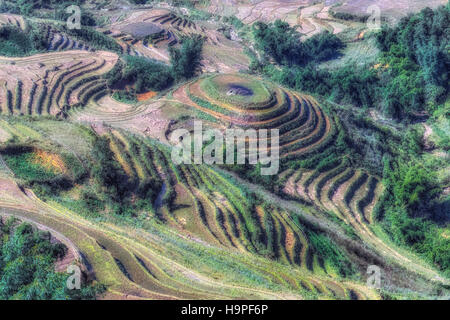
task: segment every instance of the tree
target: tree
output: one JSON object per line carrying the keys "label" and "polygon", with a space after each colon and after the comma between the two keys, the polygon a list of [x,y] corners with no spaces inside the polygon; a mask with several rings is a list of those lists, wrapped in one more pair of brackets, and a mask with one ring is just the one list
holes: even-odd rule
{"label": "tree", "polygon": [[200,67],[201,57],[204,39],[198,35],[194,37],[187,37],[182,40],[182,44],[180,49],[174,47],[170,47],[170,60],[172,67],[172,74],[175,79],[178,80],[188,79],[194,76]]}
{"label": "tree", "polygon": [[173,79],[170,68],[163,63],[143,57],[131,56],[127,56],[122,60],[120,60],[110,72],[106,76],[109,86],[116,89],[121,88],[127,85],[134,84],[135,86],[135,91],[139,93],[151,90],[160,91],[172,85]]}
{"label": "tree", "polygon": [[304,63],[306,57],[303,52],[303,48],[300,39],[301,35],[288,25],[290,24],[277,19],[274,23],[268,24],[262,22],[258,22],[253,25],[253,35],[255,39],[255,44],[257,49],[266,55],[273,58],[276,63],[284,65],[300,65]]}
{"label": "tree", "polygon": [[121,202],[128,189],[128,177],[122,172],[121,168],[114,158],[114,155],[109,146],[109,139],[102,137],[98,137],[94,143],[92,151],[92,156],[95,161],[92,170],[92,175],[99,185],[105,189],[107,194],[112,197],[116,201]]}

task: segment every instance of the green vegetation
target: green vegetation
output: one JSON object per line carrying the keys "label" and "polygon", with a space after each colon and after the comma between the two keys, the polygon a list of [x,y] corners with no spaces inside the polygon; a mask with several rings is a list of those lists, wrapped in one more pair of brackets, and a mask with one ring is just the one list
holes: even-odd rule
{"label": "green vegetation", "polygon": [[[0,17],[0,55],[29,57],[4,60],[4,76],[0,81],[0,210],[54,230],[79,249],[84,263],[100,282],[109,285],[108,298],[138,298],[221,299],[249,297],[274,299],[286,297],[352,299],[402,297],[406,289],[421,297],[429,294],[438,298],[448,295],[450,271],[449,133],[450,5],[409,15],[398,24],[373,32],[362,24],[368,17],[336,12],[341,4],[330,7],[330,16],[316,3],[299,8],[265,3],[235,3],[249,12],[245,18],[241,9],[233,10],[240,20],[220,2],[173,0],[166,10],[151,0],[131,0],[126,14],[115,8],[123,3],[100,1],[4,1],[0,9],[9,13]],[[47,234],[0,219],[0,299],[93,299],[103,288],[89,286],[78,292],[64,290],[65,275],[54,271],[66,249]],[[262,175],[269,164],[250,164],[246,154],[244,164],[174,164],[168,144],[177,129],[192,130],[195,119],[204,119],[204,129],[279,129],[279,159],[271,159],[277,174]],[[374,264],[387,269],[385,288],[376,291],[364,286],[367,266]],[[64,25],[66,5],[82,5],[82,29],[69,31]],[[251,130],[244,146],[264,146],[261,130],[253,140]],[[204,152],[213,152],[213,136],[203,146]],[[238,151],[222,147],[222,152],[238,158]],[[275,16],[281,20],[259,23]],[[144,9],[137,4],[156,4]]]}
{"label": "green vegetation", "polygon": [[330,11],[331,14],[334,18],[349,21],[355,21],[365,23],[368,19],[371,16],[365,15],[355,15],[350,13],[344,12],[335,12],[331,10]]}
{"label": "green vegetation", "polygon": [[222,21],[225,23],[228,23],[235,27],[235,28],[239,30],[245,26],[243,22],[238,18],[234,15],[230,16],[226,16],[222,17]]}
{"label": "green vegetation", "polygon": [[1,2],[0,7],[0,12],[5,12],[23,15],[25,16],[36,15],[40,15],[39,9],[58,9],[65,8],[71,5],[76,5],[81,6],[86,0],[63,1],[55,0],[21,0],[11,1],[7,0]]}
{"label": "green vegetation", "polygon": [[29,181],[42,181],[54,178],[57,176],[54,172],[43,167],[34,160],[35,155],[32,151],[25,147],[15,147],[17,148],[10,147],[3,151],[2,155],[4,159],[8,165],[15,173],[19,178]]}
{"label": "green vegetation", "polygon": [[5,56],[24,56],[37,53],[45,50],[47,46],[45,42],[44,35],[39,27],[32,28],[26,32],[15,26],[6,25],[0,27],[0,55]]}
{"label": "green vegetation", "polygon": [[434,264],[448,276],[450,275],[450,239],[440,236],[442,230],[437,226],[441,223],[445,223],[450,218],[448,214],[449,198],[441,200],[437,197],[440,192],[439,180],[431,168],[421,165],[418,160],[406,162],[390,160],[386,157],[383,180],[386,190],[375,211],[384,228],[397,244],[410,247]]}
{"label": "green vegetation", "polygon": [[4,224],[0,218],[0,300],[66,300],[93,299],[105,289],[100,285],[91,286],[84,285],[81,289],[69,290],[66,283],[69,275],[55,272],[54,267],[56,260],[62,257],[66,254],[67,248],[61,243],[52,243],[50,240],[50,233],[46,232],[37,231],[29,224],[24,223],[15,227],[15,221],[10,219]]}
{"label": "green vegetation", "polygon": [[119,165],[114,158],[114,155],[110,149],[109,144],[109,139],[100,137],[95,140],[92,151],[92,155],[95,160],[95,164],[92,170],[92,176],[100,186],[114,200],[120,202],[128,191],[128,180],[126,176],[122,171]]}
{"label": "green vegetation", "polygon": [[379,46],[383,53],[378,70],[372,66],[356,68],[350,65],[334,71],[320,70],[312,63],[332,58],[342,46],[334,36],[323,34],[311,38],[299,45],[298,34],[286,24],[279,21],[269,25],[258,23],[253,31],[257,48],[283,66],[281,70],[263,61],[253,61],[251,69],[256,72],[262,72],[274,80],[290,87],[323,95],[338,103],[350,104],[360,107],[376,107],[388,115],[398,119],[403,119],[422,111],[433,111],[447,100],[450,58],[448,48],[450,44],[448,25],[450,14],[450,7],[446,5],[434,10],[426,9],[415,15],[406,17],[394,28],[383,29],[377,36]]}
{"label": "green vegetation", "polygon": [[311,245],[318,254],[325,259],[325,262],[330,264],[342,277],[346,277],[350,276],[355,273],[354,267],[350,261],[332,241],[325,235],[312,232],[308,232],[308,235],[311,242]]}
{"label": "green vegetation", "polygon": [[406,17],[394,28],[384,28],[378,36],[379,47],[383,51],[382,64],[386,66],[383,76],[388,82],[383,91],[384,99],[383,103],[384,111],[391,116],[398,118],[413,112],[419,112],[425,110],[431,110],[447,100],[449,92],[450,70],[450,55],[449,51],[450,41],[450,29],[448,21],[450,20],[450,5],[440,7],[434,11],[428,8],[415,15]]}
{"label": "green vegetation", "polygon": [[198,36],[196,37],[185,37],[182,41],[181,47],[180,49],[173,47],[170,48],[170,56],[171,60],[172,70],[173,77],[177,80],[185,80],[190,78],[194,76],[198,70],[200,66],[201,56],[203,44],[203,38]]}

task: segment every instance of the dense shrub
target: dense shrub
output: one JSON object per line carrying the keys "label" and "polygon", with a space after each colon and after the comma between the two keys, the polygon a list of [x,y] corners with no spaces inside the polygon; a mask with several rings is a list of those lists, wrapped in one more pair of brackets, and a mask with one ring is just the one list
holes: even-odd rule
{"label": "dense shrub", "polygon": [[61,28],[61,31],[82,41],[86,42],[90,46],[97,49],[104,50],[108,50],[120,54],[122,53],[122,47],[112,38],[98,31],[91,27],[82,25],[81,29],[69,29],[65,26]]}
{"label": "dense shrub", "polygon": [[57,10],[61,8],[65,8],[71,5],[76,5],[81,6],[86,0],[73,0],[69,1],[51,0],[17,0],[13,1],[7,0],[1,2],[0,7],[0,12],[6,12],[18,14],[27,16],[36,14],[38,9],[50,9]]}
{"label": "dense shrub", "polygon": [[396,119],[407,119],[424,110],[434,110],[447,100],[449,92],[450,66],[450,55],[448,49],[450,42],[450,5],[433,10],[428,8],[415,15],[411,15],[403,19],[396,27],[383,29],[377,36],[378,45],[383,53],[380,62],[376,68],[371,65],[360,67],[348,66],[332,71],[317,68],[315,63],[336,57],[343,45],[335,36],[327,33],[316,35],[301,43],[297,32],[286,23],[277,20],[274,24],[256,23],[253,28],[253,34],[256,42],[255,46],[264,56],[273,58],[276,63],[282,66],[281,69],[253,56],[253,60],[250,69],[255,72],[262,72],[272,79],[289,87],[324,95],[339,103],[351,104],[360,107],[376,107],[388,115]]}
{"label": "dense shrub", "polygon": [[88,286],[84,285],[80,290],[71,290],[67,289],[67,283],[68,274],[54,272],[54,262],[65,255],[67,249],[62,243],[52,243],[50,240],[50,234],[45,232],[35,231],[30,224],[22,224],[14,228],[14,224],[13,220],[9,220],[5,224],[0,220],[0,300],[12,299],[27,300],[61,300],[84,299],[95,299],[96,295],[102,292],[104,288],[97,286]]}
{"label": "dense shrub", "polygon": [[[375,208],[375,215],[388,233],[397,244],[408,246],[412,248],[437,266],[448,275],[450,275],[449,263],[450,259],[450,240],[442,237],[436,223],[443,219],[449,219],[448,212],[443,216],[438,210],[448,199],[442,203],[437,197],[440,191],[436,174],[425,166],[411,160],[408,162],[404,160],[395,161],[386,157],[384,163],[383,183],[385,192]],[[406,156],[411,157],[411,153]]]}
{"label": "dense shrub", "polygon": [[306,65],[311,62],[318,62],[328,60],[338,55],[340,50],[345,46],[341,40],[334,35],[328,32],[321,33],[310,38],[303,42],[300,41],[300,34],[287,23],[277,19],[274,23],[268,24],[261,22],[257,22],[253,27],[253,35],[255,39],[257,49],[273,59],[279,64],[290,66],[294,65],[301,66]]}

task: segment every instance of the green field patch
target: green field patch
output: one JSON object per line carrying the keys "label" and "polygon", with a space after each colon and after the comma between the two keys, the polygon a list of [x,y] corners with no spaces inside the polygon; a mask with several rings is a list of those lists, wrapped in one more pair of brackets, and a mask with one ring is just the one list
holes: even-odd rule
{"label": "green field patch", "polygon": [[21,147],[9,147],[2,150],[0,152],[3,158],[7,164],[9,168],[13,171],[18,178],[28,181],[42,181],[52,179],[58,175],[58,171],[47,168],[40,164],[36,160],[36,154],[32,148],[19,146]]}

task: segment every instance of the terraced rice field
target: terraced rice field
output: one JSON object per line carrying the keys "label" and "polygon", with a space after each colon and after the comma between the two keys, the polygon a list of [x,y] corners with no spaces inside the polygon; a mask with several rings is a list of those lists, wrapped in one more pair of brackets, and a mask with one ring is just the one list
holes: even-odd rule
{"label": "terraced rice field", "polygon": [[[293,158],[298,159],[305,159],[311,156],[326,155],[329,148],[333,143],[339,129],[333,117],[321,108],[313,97],[297,93],[271,84],[267,84],[254,78],[238,75],[210,75],[196,80],[176,90],[173,94],[174,98],[216,119],[226,127],[236,127],[246,129],[279,129],[280,138],[279,151],[282,160],[287,161]],[[314,171],[298,170],[291,170],[280,175],[280,179],[286,181],[285,192],[300,200],[314,204],[326,210],[335,211],[328,201],[335,202],[344,201],[344,206],[348,207],[357,221],[364,223],[371,221],[371,209],[381,191],[381,185],[378,178],[371,176],[366,173],[356,174],[344,156],[341,161],[332,167]],[[359,179],[342,190],[341,185],[359,175]],[[329,189],[327,196],[323,195],[324,191]]]}
{"label": "terraced rice field", "polygon": [[[249,202],[251,197],[246,189],[235,184],[232,179],[208,166],[174,166],[171,162],[169,149],[160,143],[116,129],[105,132],[116,158],[138,190],[141,185],[148,184],[164,186],[155,201],[155,212],[149,212],[143,229],[132,228],[125,225],[119,226],[109,222],[96,222],[83,218],[53,201],[42,202],[29,190],[20,190],[10,177],[0,177],[0,213],[19,217],[44,226],[56,234],[61,234],[76,250],[75,258],[84,265],[87,272],[94,273],[97,280],[109,286],[105,298],[134,299],[201,299],[212,298],[305,299],[318,298],[357,299],[377,298],[377,293],[357,283],[336,278],[336,270],[310,243],[308,228],[297,221],[291,219],[288,211],[260,200]],[[48,139],[34,123],[30,128],[38,140]],[[21,135],[16,122],[9,124],[9,130]],[[54,143],[60,143],[66,139],[58,138]]]}
{"label": "terraced rice field", "polygon": [[[119,57],[113,53],[94,50],[49,26],[45,31],[51,52],[24,58],[0,58],[0,142],[19,142],[30,146],[62,174],[71,170],[63,155],[71,155],[85,168],[93,164],[91,150],[95,136],[106,137],[119,169],[129,179],[130,202],[143,201],[146,205],[144,209],[123,220],[109,212],[96,212],[95,218],[83,214],[77,206],[82,190],[94,189],[92,177],[42,202],[7,165],[7,155],[0,152],[0,216],[16,216],[52,233],[55,237],[69,246],[70,254],[58,265],[61,270],[74,260],[108,289],[105,298],[124,299],[380,299],[379,293],[363,284],[366,267],[373,263],[384,265],[391,280],[401,275],[447,282],[419,258],[379,237],[372,213],[383,191],[380,177],[354,165],[349,154],[336,154],[339,139],[345,131],[337,115],[313,97],[237,71],[248,67],[249,62],[239,41],[228,40],[211,21],[194,21],[177,11],[154,9],[135,11],[100,31],[116,39],[125,55],[143,56],[169,62],[169,47],[178,46],[185,35],[201,35],[205,40],[202,65],[203,75],[183,83],[168,93],[146,92],[132,105],[113,100],[102,76],[113,68]],[[279,146],[269,148],[279,152],[281,170],[271,181],[276,188],[270,191],[220,167],[205,165],[176,165],[172,162],[170,140],[173,130],[182,127],[192,130],[194,119],[201,119],[206,126],[224,131],[230,128],[279,130]],[[283,19],[308,37],[326,29],[336,34],[353,28],[353,23],[333,19],[329,13],[337,2],[318,3],[308,0],[239,2],[229,1],[210,1],[209,11],[222,15],[235,15],[249,25],[259,20],[268,21]],[[26,30],[26,21],[17,15],[0,15],[0,25],[10,24]],[[19,115],[54,116],[65,119],[59,122],[54,117],[28,118]],[[250,137],[245,142],[254,147],[261,141]],[[358,1],[343,1],[346,9]],[[334,161],[313,166],[328,157]]]}
{"label": "terraced rice field", "polygon": [[366,16],[371,14],[368,10],[370,6],[378,6],[383,17],[388,17],[389,23],[393,23],[409,13],[413,12],[417,12],[426,7],[435,8],[440,5],[444,5],[448,2],[445,0],[424,1],[418,0],[409,1],[405,0],[401,1],[379,0],[355,0],[339,1],[335,0],[319,2],[310,0],[267,0],[253,1],[231,0],[214,0],[205,8],[212,13],[222,15],[234,15],[246,24],[252,24],[258,21],[274,22],[277,18],[287,22],[292,26],[298,26],[298,31],[308,36],[316,34],[326,30],[336,34],[344,31],[355,26],[361,28],[364,24],[337,19],[330,16],[329,11],[349,13],[358,16]]}
{"label": "terraced rice field", "polygon": [[107,52],[68,51],[55,53],[42,54],[24,58],[0,58],[0,63],[2,67],[0,71],[0,105],[1,113],[7,115],[43,115],[64,116],[69,109],[77,104],[85,105],[92,99],[98,99],[107,92],[106,82],[100,76],[111,70],[118,58],[115,54]]}

